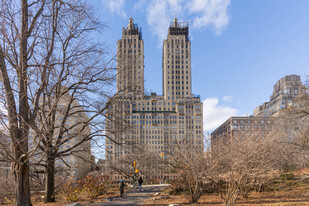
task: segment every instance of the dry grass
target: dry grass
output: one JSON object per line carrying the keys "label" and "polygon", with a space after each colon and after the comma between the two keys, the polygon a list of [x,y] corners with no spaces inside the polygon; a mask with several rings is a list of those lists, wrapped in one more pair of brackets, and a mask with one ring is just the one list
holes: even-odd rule
{"label": "dry grass", "polygon": [[[117,196],[119,195],[119,191],[118,186],[116,186],[108,189],[106,194],[100,196],[94,200],[86,199],[80,201],[76,201],[83,205],[87,205],[95,203],[101,203],[106,202],[106,197],[112,197]],[[62,196],[57,196],[56,200],[58,201],[55,203],[44,203],[43,201],[39,201],[33,202],[33,205],[36,206],[63,206],[71,202],[65,200]]]}
{"label": "dry grass", "polygon": [[[291,180],[277,179],[269,183],[270,187],[274,189],[274,191],[256,192],[250,192],[248,198],[239,197],[236,205],[247,206],[309,206],[309,168],[305,169],[294,171],[294,175],[296,176],[296,180]],[[188,204],[187,200],[183,196],[179,195],[169,195],[165,193],[161,193],[160,195],[155,197],[155,200],[152,199],[144,201],[143,205],[166,205],[170,204],[193,205],[223,205],[223,202],[216,193],[211,194],[207,194],[201,197],[197,204]],[[116,185],[108,189],[107,194],[103,195],[98,198],[94,200],[86,199],[82,201],[77,201],[85,205],[96,203],[102,203],[106,201],[106,197],[118,196],[119,194],[118,186]],[[60,196],[56,197],[57,203],[44,203],[41,198],[41,195],[36,195],[32,197],[32,202],[34,206],[63,206],[70,203],[64,199]]]}
{"label": "dry grass", "polygon": [[[304,206],[309,205],[309,168],[306,169],[298,170],[294,172],[295,177],[296,175],[296,180],[290,180],[278,179],[268,184],[274,189],[274,191],[256,192],[250,192],[248,198],[239,197],[236,205],[249,206]],[[193,205],[223,205],[222,199],[220,199],[219,195],[215,193],[211,194],[206,194],[202,196],[199,200],[197,204],[189,204],[187,200],[181,195],[170,195],[163,193],[161,195],[155,198],[155,200],[151,199],[144,202],[144,205],[166,205],[170,204]]]}
{"label": "dry grass", "polygon": [[[56,197],[56,201],[58,202],[52,203],[44,203],[44,201],[41,197],[45,194],[38,194],[36,195],[32,195],[31,200],[32,198],[32,204],[35,206],[63,206],[72,202],[65,200],[61,195],[57,195]],[[83,205],[88,205],[94,203],[102,203],[106,201],[105,197],[109,197],[118,196],[119,194],[119,190],[117,185],[116,185],[113,187],[108,188],[107,193],[103,195],[100,196],[94,200],[86,199],[78,201],[76,201],[80,203]],[[13,205],[14,201],[12,200],[7,200],[9,201],[4,200],[2,203],[0,200],[0,205]],[[13,199],[13,197],[9,198],[12,199]]]}

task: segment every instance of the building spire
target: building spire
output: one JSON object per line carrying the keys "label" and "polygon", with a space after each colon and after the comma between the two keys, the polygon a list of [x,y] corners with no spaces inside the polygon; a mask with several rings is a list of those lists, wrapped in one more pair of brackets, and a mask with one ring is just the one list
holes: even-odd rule
{"label": "building spire", "polygon": [[179,26],[178,22],[178,18],[177,20],[176,15],[173,22],[173,27],[178,27]]}
{"label": "building spire", "polygon": [[129,29],[134,29],[134,26],[133,19],[134,18],[130,17],[128,26],[126,27]]}

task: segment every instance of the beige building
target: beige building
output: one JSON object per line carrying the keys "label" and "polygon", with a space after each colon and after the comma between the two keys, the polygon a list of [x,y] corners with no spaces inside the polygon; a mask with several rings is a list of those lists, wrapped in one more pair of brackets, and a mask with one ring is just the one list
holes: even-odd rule
{"label": "beige building", "polygon": [[[118,51],[118,72],[117,85],[118,91],[125,89],[121,94],[108,109],[107,116],[106,160],[116,163],[120,159],[125,157],[135,152],[135,145],[141,146],[144,150],[160,156],[168,161],[173,152],[173,146],[180,143],[193,144],[202,154],[203,150],[203,107],[199,96],[196,96],[191,93],[191,43],[188,37],[188,32],[189,28],[188,23],[181,23],[175,18],[169,28],[167,39],[163,43],[163,95],[158,95],[154,92],[149,95],[143,95],[144,87],[143,80],[144,82],[144,64],[143,42],[141,32],[131,17],[127,28],[123,30],[122,39],[118,41],[117,45]],[[167,169],[156,170],[157,165],[149,165],[153,172],[150,176],[157,177],[165,175],[168,177],[171,172]],[[144,175],[147,171],[140,171]],[[137,80],[131,83],[131,79]]]}
{"label": "beige building", "polygon": [[287,75],[275,83],[273,93],[270,97],[270,101],[266,102],[254,109],[253,114],[254,116],[265,117],[271,116],[276,117],[280,116],[280,111],[285,108],[293,104],[294,103],[294,99],[295,97],[303,92],[305,88],[301,81],[300,76],[298,75]]}
{"label": "beige building", "polygon": [[[91,153],[91,140],[87,140],[80,145],[74,149],[72,155],[67,156],[63,157],[63,160],[58,160],[56,163],[58,166],[63,168],[67,171],[69,175],[75,178],[80,178],[86,176],[86,174],[94,169],[94,157]],[[89,137],[91,134],[91,128],[87,125],[81,132],[81,128],[84,126],[81,122],[87,122],[89,118],[87,114],[82,110],[81,106],[77,100],[74,100],[72,104],[72,110],[66,123],[66,128],[73,128],[68,132],[64,138],[66,142],[60,146],[59,150],[60,152],[75,145],[86,137]],[[67,101],[64,97],[58,105],[62,106],[66,106]],[[62,114],[60,111],[57,118],[60,125],[63,118]],[[76,111],[81,110],[78,112]]]}
{"label": "beige building", "polygon": [[248,132],[253,131],[271,131],[274,125],[275,121],[279,121],[278,117],[284,115],[284,108],[291,106],[295,106],[295,97],[305,91],[305,87],[300,80],[300,76],[296,75],[287,75],[275,83],[274,89],[269,102],[265,102],[264,104],[257,107],[254,111],[253,115],[248,117],[232,117],[227,120],[215,130],[211,134],[211,139],[213,144],[218,138],[233,138],[236,134]]}
{"label": "beige building", "polygon": [[251,116],[247,117],[243,116],[239,116],[237,117],[231,117],[211,133],[211,140],[212,144],[215,144],[216,140],[218,140],[222,138],[229,139],[233,139],[233,137],[238,135],[241,134],[247,134],[247,132],[251,132],[258,131],[256,132],[270,131],[273,127],[275,119],[270,117],[257,117]]}
{"label": "beige building", "polygon": [[175,18],[173,22],[170,26],[168,30],[168,34],[167,38],[163,43],[163,94],[165,100],[170,100],[174,101],[179,99],[188,98],[192,97],[191,90],[191,43],[188,36],[188,32],[189,26],[187,22],[180,22]]}
{"label": "beige building", "polygon": [[143,98],[144,92],[144,43],[142,39],[142,35],[141,30],[138,25],[133,23],[133,19],[130,17],[127,29],[123,28],[122,35],[122,39],[118,40],[117,45],[117,89],[123,97],[137,99]]}
{"label": "beige building", "polygon": [[[71,151],[66,153],[72,153],[56,159],[56,172],[61,176],[66,178],[67,177],[80,178],[86,176],[86,174],[94,169],[95,165],[95,161],[94,157],[91,153],[91,139],[85,141],[79,145]],[[65,128],[70,128],[60,140],[60,144],[58,154],[72,147],[84,139],[91,136],[91,129],[87,124],[85,127],[83,123],[88,121],[89,117],[83,110],[81,106],[77,100],[73,100],[70,111],[65,122]],[[64,118],[64,112],[68,104],[70,96],[64,96],[58,101],[60,102],[55,103],[59,111],[56,114],[56,122],[53,140],[52,143],[54,147],[57,143],[57,141],[62,122]],[[29,145],[30,149],[36,147],[37,143],[36,136],[34,132],[30,129],[30,135],[29,137],[31,144]],[[37,150],[38,155],[35,154],[30,161],[32,162],[41,161],[41,160],[45,161],[45,158],[42,159],[41,151]],[[46,128],[41,127],[42,131]]]}

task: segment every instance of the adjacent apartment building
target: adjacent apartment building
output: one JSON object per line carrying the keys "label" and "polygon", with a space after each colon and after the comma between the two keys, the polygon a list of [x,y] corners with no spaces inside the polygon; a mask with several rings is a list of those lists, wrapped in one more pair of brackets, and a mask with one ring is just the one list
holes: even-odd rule
{"label": "adjacent apartment building", "polygon": [[217,140],[221,138],[231,139],[235,136],[243,134],[248,134],[249,130],[251,132],[256,131],[260,132],[272,130],[270,129],[273,128],[274,118],[266,117],[243,116],[234,116],[236,117],[231,117],[211,133],[211,139],[212,145]]}
{"label": "adjacent apartment building", "polygon": [[287,75],[276,82],[274,86],[273,93],[270,97],[270,101],[266,102],[254,109],[253,114],[254,116],[265,117],[270,117],[268,116],[276,117],[280,116],[282,109],[287,107],[293,104],[294,102],[294,98],[298,95],[305,91],[305,86],[303,85],[299,75]]}
{"label": "adjacent apartment building", "polygon": [[[108,109],[107,114],[106,160],[112,162],[116,162],[120,159],[125,157],[134,151],[134,145],[138,145],[147,151],[155,154],[159,154],[165,159],[169,159],[172,152],[172,148],[176,143],[183,142],[194,145],[201,154],[203,151],[203,109],[199,95],[192,95],[191,69],[191,43],[189,37],[189,24],[185,22],[180,22],[175,18],[168,28],[168,33],[167,38],[163,43],[162,69],[163,83],[163,95],[158,95],[155,93],[144,95],[144,45],[141,30],[136,23],[135,25],[130,17],[127,28],[123,28],[122,37],[117,43],[117,50],[118,54],[117,63],[117,88],[119,96]],[[161,169],[159,173],[154,170],[153,175],[158,176],[169,175],[169,171]],[[146,171],[140,171],[141,174]]]}
{"label": "adjacent apartment building", "polygon": [[276,118],[280,117],[283,113],[283,109],[291,105],[294,105],[294,98],[298,95],[305,91],[305,87],[302,83],[299,75],[287,75],[275,83],[273,93],[270,98],[270,101],[263,104],[254,109],[253,115],[246,117],[231,117],[211,133],[212,142],[222,137],[233,138],[233,136],[242,132],[257,131],[269,131],[273,128]]}
{"label": "adjacent apartment building", "polygon": [[[70,106],[73,109],[70,109],[66,117],[64,115],[70,101],[72,97],[69,95],[64,95],[59,100],[52,103],[51,105],[57,107],[57,111],[55,117],[55,122],[52,140],[51,144],[56,148],[58,143],[59,147],[57,153],[61,153],[70,148],[75,147],[74,149],[57,158],[55,163],[56,169],[56,175],[66,178],[81,178],[94,169],[95,165],[95,159],[91,152],[91,139],[84,141],[84,139],[91,136],[91,129],[87,123],[89,119],[87,114],[77,100],[75,98]],[[38,148],[34,156],[30,158],[30,165],[41,161],[45,164],[46,159]],[[30,149],[36,147],[38,143],[37,138],[38,137],[33,130],[30,130],[29,140],[31,144],[29,145]],[[39,129],[44,132],[48,129],[48,121],[42,125],[42,123],[38,124]],[[65,130],[64,135],[59,135],[59,132],[62,127]],[[63,126],[62,126],[64,119],[66,119]],[[74,146],[78,144],[78,146]]]}

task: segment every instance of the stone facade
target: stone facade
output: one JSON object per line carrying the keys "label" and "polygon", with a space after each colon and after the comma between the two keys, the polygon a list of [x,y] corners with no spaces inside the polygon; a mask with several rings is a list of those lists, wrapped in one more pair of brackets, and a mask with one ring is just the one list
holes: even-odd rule
{"label": "stone facade", "polygon": [[266,117],[256,117],[252,116],[246,117],[239,116],[237,117],[231,117],[227,120],[215,130],[211,133],[211,141],[213,145],[217,139],[218,140],[220,138],[224,138],[231,139],[236,135],[250,131],[268,131],[272,129],[275,120],[274,118]]}
{"label": "stone facade", "polygon": [[269,102],[265,102],[264,104],[257,107],[254,111],[253,115],[246,117],[232,117],[230,118],[211,133],[211,137],[212,143],[216,140],[221,137],[233,138],[234,135],[241,132],[256,131],[270,131],[274,125],[275,121],[280,117],[284,115],[284,108],[291,106],[296,106],[294,100],[297,95],[301,94],[305,91],[305,87],[300,80],[300,76],[296,75],[287,75],[275,83],[274,89]]}
{"label": "stone facade", "polygon": [[[60,158],[56,159],[55,166],[59,176],[66,178],[70,177],[75,178],[81,178],[85,176],[90,171],[94,170],[95,164],[94,156],[91,153],[91,140],[87,140],[82,143],[72,150],[70,155],[64,156]],[[72,147],[85,138],[91,135],[91,130],[88,125],[84,126],[83,122],[87,122],[89,118],[87,114],[83,111],[81,106],[77,100],[74,100],[71,107],[74,108],[69,112],[68,117],[65,122],[65,127],[70,128],[68,132],[65,132],[61,140],[61,144],[59,147],[59,152],[65,151],[67,149]],[[69,101],[70,96],[63,96],[56,104],[59,111],[56,112],[55,123],[56,121],[54,135],[52,144],[55,145],[58,137],[60,125],[61,125],[64,118],[63,114]],[[31,144],[29,144],[29,148],[31,149],[37,146],[36,135],[33,130],[30,130],[29,140]],[[30,158],[30,162],[45,161],[45,158],[42,159],[42,155],[40,151],[37,151],[34,156]],[[81,128],[83,128],[82,133]]]}
{"label": "stone facade", "polygon": [[294,101],[293,101],[296,96],[300,94],[304,91],[304,86],[302,83],[299,75],[287,75],[275,83],[273,93],[270,97],[270,101],[266,102],[254,109],[253,115],[256,116],[262,117],[266,117],[271,116],[276,117],[280,116],[280,111],[285,108],[293,104]]}
{"label": "stone facade", "polygon": [[[163,43],[163,95],[158,95],[154,92],[149,95],[143,95],[144,85],[140,80],[144,81],[143,48],[143,43],[140,32],[131,17],[127,29],[123,29],[122,39],[118,41],[117,45],[118,51],[118,72],[117,85],[118,91],[124,89],[119,97],[108,107],[106,125],[107,129],[106,148],[106,159],[110,162],[114,162],[133,153],[135,144],[154,154],[161,155],[165,160],[169,159],[172,152],[173,145],[180,142],[184,142],[194,145],[202,154],[203,150],[203,107],[199,96],[194,96],[191,92],[191,45],[188,35],[188,23],[179,23],[176,18],[169,28],[167,39]],[[154,164],[153,167],[153,175],[158,177],[165,175],[169,176],[169,170],[164,170],[156,171]],[[130,84],[130,78],[138,80],[132,85],[137,90],[133,90]],[[131,78],[123,77],[123,74],[128,74]],[[145,171],[140,171],[141,174],[145,173]],[[126,79],[125,84],[122,80]]]}

